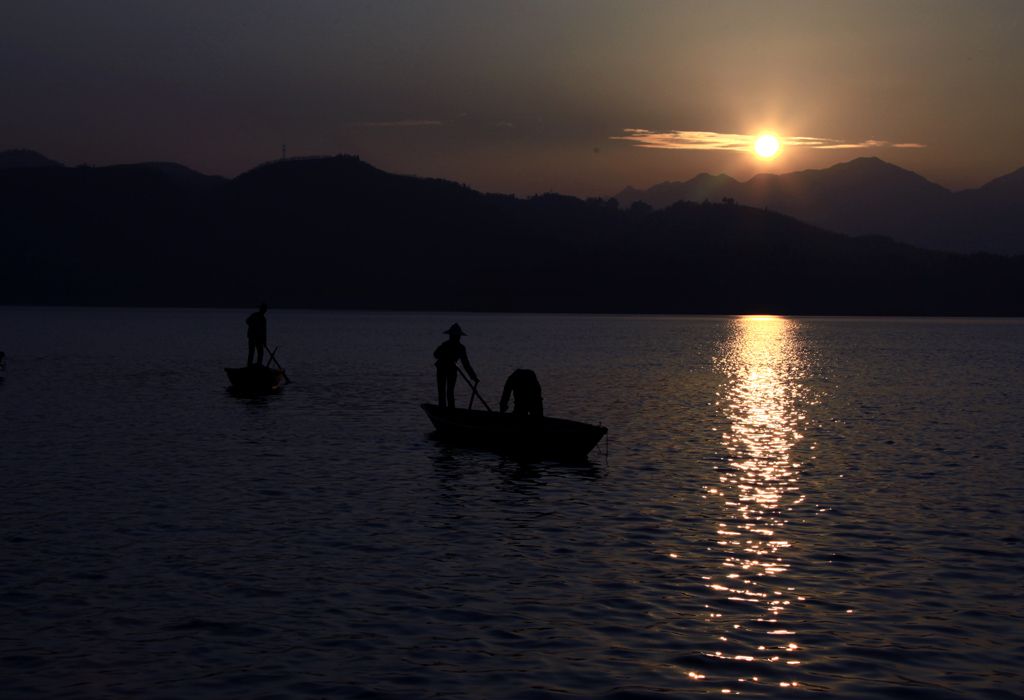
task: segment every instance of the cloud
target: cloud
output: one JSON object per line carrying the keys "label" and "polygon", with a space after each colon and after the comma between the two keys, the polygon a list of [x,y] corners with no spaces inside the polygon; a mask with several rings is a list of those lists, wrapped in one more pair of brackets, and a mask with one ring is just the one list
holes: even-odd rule
{"label": "cloud", "polygon": [[872,148],[925,148],[922,144],[909,143],[893,144],[889,142],[876,140],[868,140],[860,142],[852,143],[831,139],[826,139],[811,137],[779,137],[779,140],[783,145],[821,149],[849,149]]}
{"label": "cloud", "polygon": [[[625,129],[626,135],[609,137],[616,140],[628,140],[636,142],[638,146],[646,148],[680,149],[687,150],[724,150],[743,151],[751,149],[758,135],[722,134],[716,132],[688,131],[654,132],[642,129]],[[883,141],[871,140],[855,143],[844,142],[839,140],[813,137],[785,136],[778,136],[779,143],[785,147],[798,147],[818,149],[846,149],[891,147],[900,148],[924,148],[921,144],[909,143],[893,144]]]}
{"label": "cloud", "polygon": [[755,137],[733,134],[721,134],[713,132],[683,131],[676,131],[661,133],[654,132],[642,129],[625,129],[627,135],[609,137],[613,139],[637,141],[640,147],[651,148],[702,150],[747,150],[752,147]]}

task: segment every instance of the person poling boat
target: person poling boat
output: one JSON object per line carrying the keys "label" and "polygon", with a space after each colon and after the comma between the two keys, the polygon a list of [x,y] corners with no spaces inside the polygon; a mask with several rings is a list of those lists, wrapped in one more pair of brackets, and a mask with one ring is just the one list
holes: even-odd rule
{"label": "person poling boat", "polygon": [[257,355],[257,365],[262,365],[263,361],[264,348],[266,344],[267,329],[266,320],[266,313],[268,309],[266,303],[261,303],[258,311],[253,313],[245,320],[248,327],[247,335],[248,341],[248,353],[247,366],[252,366],[254,353]]}
{"label": "person poling boat", "polygon": [[[267,329],[265,314],[268,308],[266,303],[262,303],[257,311],[249,315],[246,320],[248,344],[247,366],[240,368],[225,368],[229,380],[234,388],[250,393],[264,393],[276,390],[282,378],[289,384],[290,380],[275,356],[276,348],[272,350],[266,345]],[[263,365],[264,349],[270,354],[267,366]],[[276,369],[270,366],[271,361],[277,365]],[[256,355],[256,363],[252,361]]]}
{"label": "person poling boat", "polygon": [[[443,407],[422,403],[423,409],[434,426],[439,437],[453,442],[476,446],[499,452],[546,459],[571,460],[583,459],[607,433],[607,428],[574,421],[543,416],[539,381],[532,371],[519,369],[512,373],[506,382],[499,406],[501,412],[493,412],[473,386],[474,396],[478,396],[488,411],[472,410],[472,401],[469,408]],[[515,409],[511,414],[507,413],[509,398],[514,400]]]}
{"label": "person poling boat", "polygon": [[[532,457],[571,460],[584,458],[608,432],[606,427],[544,416],[540,384],[533,370],[517,369],[506,380],[499,405],[500,412],[493,412],[476,388],[480,381],[469,363],[466,349],[459,340],[466,335],[456,322],[445,333],[450,337],[434,351],[437,370],[438,404],[420,404],[440,437],[497,451]],[[460,374],[469,385],[472,393],[468,408],[456,408],[454,398],[455,383]],[[479,398],[486,410],[471,410],[474,398]],[[510,399],[515,402],[512,414],[507,413]]]}
{"label": "person poling boat", "polygon": [[459,338],[466,336],[458,323],[454,323],[449,329],[443,332],[449,336],[434,352],[435,363],[437,370],[438,404],[441,408],[455,408],[454,393],[455,385],[459,372],[459,362],[461,362],[473,383],[472,387],[475,394],[475,386],[480,382],[469,362],[466,349]]}

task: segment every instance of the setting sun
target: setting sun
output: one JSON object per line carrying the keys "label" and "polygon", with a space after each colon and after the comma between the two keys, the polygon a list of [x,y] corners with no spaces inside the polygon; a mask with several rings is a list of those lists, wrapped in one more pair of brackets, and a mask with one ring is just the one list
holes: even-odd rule
{"label": "setting sun", "polygon": [[759,157],[766,158],[770,158],[776,155],[779,149],[779,143],[777,138],[770,134],[763,134],[756,139],[754,146],[754,150]]}

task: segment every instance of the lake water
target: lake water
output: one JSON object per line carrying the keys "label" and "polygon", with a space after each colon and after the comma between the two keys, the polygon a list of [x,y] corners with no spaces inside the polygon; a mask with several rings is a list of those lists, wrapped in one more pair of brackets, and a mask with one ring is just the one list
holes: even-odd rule
{"label": "lake water", "polygon": [[[1020,698],[1024,692],[1024,320],[630,317],[269,311],[269,341],[293,380],[274,395],[250,399],[229,393],[223,367],[245,364],[245,310],[184,310],[0,308],[0,347],[9,358],[0,389],[0,695],[4,698],[392,698],[663,698],[708,693],[756,697]],[[436,401],[432,352],[457,320],[486,402],[495,408],[505,378],[516,366],[535,369],[543,386],[547,414],[605,424],[610,434],[584,465],[521,462],[436,442],[419,403]]]}

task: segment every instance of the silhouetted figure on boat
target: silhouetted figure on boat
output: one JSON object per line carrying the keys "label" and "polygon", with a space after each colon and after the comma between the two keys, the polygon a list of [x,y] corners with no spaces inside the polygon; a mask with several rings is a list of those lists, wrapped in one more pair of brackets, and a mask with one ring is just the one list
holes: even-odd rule
{"label": "silhouetted figure on boat", "polygon": [[466,335],[461,329],[457,322],[444,332],[450,338],[443,342],[434,352],[435,363],[437,370],[438,405],[443,408],[447,407],[454,408],[454,389],[458,374],[458,363],[461,361],[469,377],[476,385],[479,381],[468,360],[465,346],[461,343],[460,338]]}
{"label": "silhouetted figure on boat", "polygon": [[513,414],[517,416],[539,418],[543,416],[543,403],[541,387],[535,373],[528,369],[516,369],[506,380],[499,404],[500,412],[505,413],[508,409],[510,395],[514,400]]}
{"label": "silhouetted figure on boat", "polygon": [[246,320],[248,327],[248,355],[247,366],[253,366],[253,356],[255,350],[257,357],[257,364],[262,365],[267,329],[265,316],[267,309],[267,305],[263,302],[257,311],[250,315]]}

